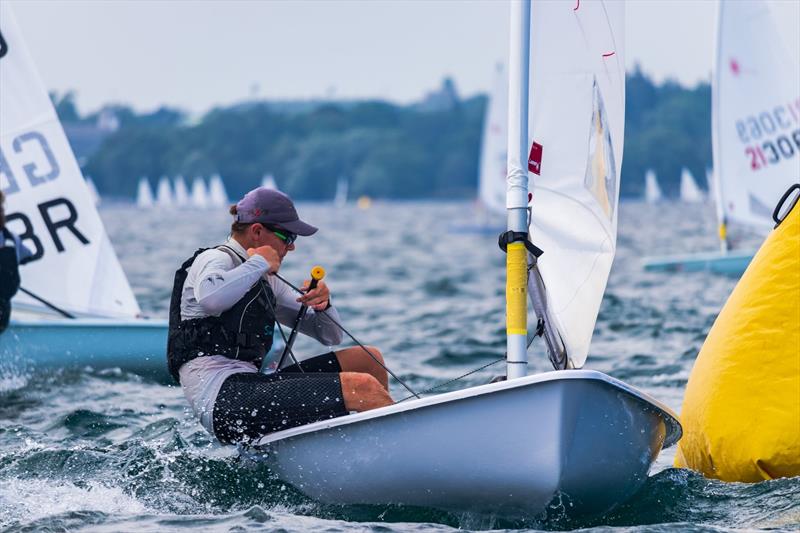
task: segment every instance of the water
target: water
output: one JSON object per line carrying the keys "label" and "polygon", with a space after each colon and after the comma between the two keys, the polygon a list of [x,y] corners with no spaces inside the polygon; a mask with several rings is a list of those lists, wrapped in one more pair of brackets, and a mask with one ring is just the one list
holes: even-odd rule
{"label": "water", "polygon": [[[392,506],[326,506],[313,502],[258,467],[239,461],[234,451],[215,445],[192,417],[178,388],[150,382],[125,372],[85,369],[43,374],[0,374],[0,529],[15,531],[84,529],[94,531],[234,530],[333,531],[450,531],[455,528],[551,530],[624,528],[635,531],[715,531],[735,529],[800,530],[800,478],[747,485],[706,480],[696,474],[671,468],[675,448],[662,452],[644,489],[630,501],[601,519],[574,521],[554,512],[515,523],[492,517]],[[391,368],[417,390],[429,387],[492,361],[504,352],[504,258],[492,236],[448,234],[447,225],[470,222],[469,204],[379,204],[366,211],[322,205],[300,205],[300,213],[323,229],[315,238],[302,239],[281,270],[287,278],[298,283],[317,262],[326,267],[335,302],[350,330],[363,341],[381,347]],[[642,272],[640,257],[716,248],[712,211],[702,206],[623,204],[620,219],[619,251],[596,328],[589,366],[632,383],[678,411],[695,354],[736,280],[709,274],[674,275]],[[150,315],[165,317],[173,270],[196,249],[224,239],[229,218],[225,214],[140,212],[126,207],[105,207],[100,212],[143,309]],[[496,365],[441,390],[480,384],[504,370]],[[549,368],[538,340],[532,347],[535,372]],[[298,346],[300,353],[313,354],[323,349],[308,339]],[[396,383],[391,390],[396,399],[406,396]]]}

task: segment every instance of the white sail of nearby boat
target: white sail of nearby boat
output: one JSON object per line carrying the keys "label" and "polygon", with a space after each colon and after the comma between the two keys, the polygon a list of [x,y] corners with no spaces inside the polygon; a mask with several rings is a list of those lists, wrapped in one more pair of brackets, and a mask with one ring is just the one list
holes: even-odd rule
{"label": "white sail of nearby boat", "polygon": [[209,207],[224,207],[229,205],[228,197],[222,179],[219,174],[215,174],[210,178],[209,185]]}
{"label": "white sail of nearby boat", "polygon": [[191,205],[197,208],[205,209],[209,206],[208,190],[204,180],[202,177],[198,176],[193,179],[191,193]]}
{"label": "white sail of nearby boat", "polygon": [[149,181],[146,177],[141,177],[138,183],[137,189],[136,204],[138,208],[147,209],[153,207],[155,202],[152,190],[150,186]]}
{"label": "white sail of nearby boat", "polygon": [[645,201],[650,204],[654,204],[660,202],[662,199],[662,193],[657,180],[655,172],[651,169],[648,169],[645,175]]}
{"label": "white sail of nearby boat", "polygon": [[[132,317],[139,313],[139,307],[111,244],[49,97],[35,68],[8,2],[0,2],[0,22],[5,45],[0,63],[2,86],[0,93],[0,144],[10,165],[3,172],[8,228],[23,236],[23,243],[34,252],[33,259],[22,267],[23,287],[63,309],[78,314],[97,316]],[[20,291],[14,299],[14,308],[46,309],[38,302]],[[35,170],[23,173],[20,169],[30,167],[31,158],[35,158]],[[53,224],[57,224],[59,231],[53,231]]]}
{"label": "white sail of nearby boat", "polygon": [[181,207],[190,205],[190,199],[188,189],[185,181],[183,176],[179,175],[173,179],[174,201],[175,205]]}
{"label": "white sail of nearby boat", "polygon": [[482,205],[490,212],[505,215],[506,207],[506,190],[508,127],[508,77],[502,64],[498,64],[495,70],[492,90],[488,100],[484,120],[479,175],[479,198]]}
{"label": "white sail of nearby boat", "polygon": [[705,198],[704,194],[697,184],[692,174],[688,169],[684,167],[681,172],[680,185],[680,198],[683,203],[698,203],[703,202]]}
{"label": "white sail of nearby boat", "polygon": [[[575,9],[564,9],[564,2],[533,2],[531,28],[529,121],[525,160],[509,149],[509,171],[523,177],[532,172],[532,207],[531,240],[545,252],[539,259],[539,268],[546,292],[546,300],[557,332],[573,367],[580,368],[586,360],[595,323],[616,249],[619,182],[623,151],[625,98],[624,41],[624,5],[620,2],[580,2]],[[532,299],[536,293],[532,275],[530,288]]]}
{"label": "white sail of nearby boat", "polygon": [[276,182],[272,174],[266,174],[262,179],[261,186],[265,188],[270,189],[279,190]]}
{"label": "white sail of nearby boat", "polygon": [[159,180],[156,193],[156,206],[161,207],[170,207],[174,204],[172,188],[168,177],[162,176]]}
{"label": "white sail of nearby boat", "polygon": [[717,42],[712,83],[712,130],[714,166],[721,223],[729,221],[764,230],[772,227],[772,211],[784,192],[800,177],[800,66],[790,58],[780,38],[767,1],[739,0],[735,2],[718,2]]}
{"label": "white sail of nearby boat", "polygon": [[100,205],[101,201],[101,198],[94,182],[90,176],[87,176],[85,180],[91,197],[94,204],[96,206]]}
{"label": "white sail of nearby boat", "polygon": [[347,204],[348,188],[348,183],[347,179],[342,175],[337,182],[337,186],[335,195],[334,200],[334,205],[338,207],[342,207]]}

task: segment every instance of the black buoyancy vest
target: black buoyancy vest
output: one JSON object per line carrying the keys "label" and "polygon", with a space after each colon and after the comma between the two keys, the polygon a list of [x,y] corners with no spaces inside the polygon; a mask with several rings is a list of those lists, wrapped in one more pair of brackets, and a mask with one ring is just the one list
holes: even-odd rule
{"label": "black buoyancy vest", "polygon": [[[179,382],[179,369],[186,362],[205,355],[222,355],[230,358],[252,362],[259,366],[272,345],[275,316],[274,312],[276,301],[275,296],[268,284],[261,279],[232,307],[216,317],[212,316],[185,320],[181,320],[181,302],[184,285],[189,269],[198,255],[208,249],[198,249],[192,257],[184,262],[175,274],[170,304],[167,352],[167,361],[170,372],[174,379]],[[237,264],[245,260],[229,247],[223,245],[216,248],[229,254]]]}
{"label": "black buoyancy vest", "polygon": [[[3,228],[0,237],[4,242],[0,249],[0,299],[9,300],[15,295],[19,288],[20,284],[16,245],[12,234],[5,228]],[[12,245],[6,245],[7,241],[11,241]]]}

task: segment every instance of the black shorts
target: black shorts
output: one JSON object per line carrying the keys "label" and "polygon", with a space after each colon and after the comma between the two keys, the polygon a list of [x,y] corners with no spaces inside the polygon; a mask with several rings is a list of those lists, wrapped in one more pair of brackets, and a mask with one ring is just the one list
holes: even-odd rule
{"label": "black shorts", "polygon": [[244,372],[231,375],[224,382],[217,396],[213,411],[213,424],[215,436],[224,444],[251,442],[269,433],[348,414],[345,408],[339,373],[341,368],[334,354],[330,352],[301,362],[302,373],[297,365],[292,365],[272,374],[267,374]]}

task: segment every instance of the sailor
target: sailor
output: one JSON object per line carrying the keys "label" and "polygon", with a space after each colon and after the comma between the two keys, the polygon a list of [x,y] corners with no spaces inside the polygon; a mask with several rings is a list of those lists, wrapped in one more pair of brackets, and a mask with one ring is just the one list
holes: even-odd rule
{"label": "sailor", "polygon": [[5,198],[4,194],[0,189],[0,334],[8,327],[11,309],[11,300],[18,290],[20,286],[19,266],[32,256],[32,252],[20,242],[19,237],[6,228],[5,221],[4,202]]}
{"label": "sailor", "polygon": [[268,433],[347,414],[353,411],[364,411],[393,404],[388,389],[388,377],[378,348],[358,346],[330,352],[298,362],[293,361],[271,374],[260,373],[259,369],[277,331],[276,322],[292,327],[302,304],[308,306],[308,312],[299,325],[299,331],[330,347],[342,341],[338,312],[331,302],[329,287],[321,280],[314,289],[308,290],[310,282],[306,280],[302,296],[275,276],[288,252],[295,250],[296,237],[313,235],[317,228],[300,220],[291,198],[276,190],[261,187],[248,192],[230,211],[234,218],[229,239],[221,246],[199,250],[177,270],[171,298],[167,358],[170,372],[179,383],[196,416],[204,427],[222,443],[250,442]]}

